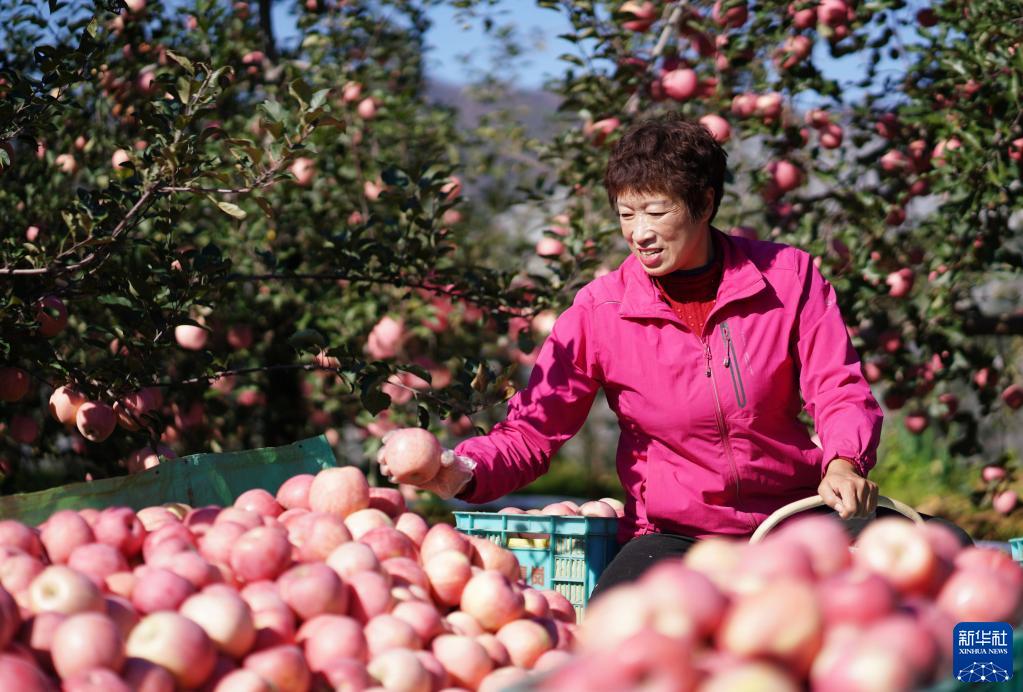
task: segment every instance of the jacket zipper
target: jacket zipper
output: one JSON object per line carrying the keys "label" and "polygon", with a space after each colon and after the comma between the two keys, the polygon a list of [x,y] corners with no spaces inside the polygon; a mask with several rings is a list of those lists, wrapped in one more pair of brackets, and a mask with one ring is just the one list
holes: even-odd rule
{"label": "jacket zipper", "polygon": [[[733,390],[735,394],[736,402],[740,409],[745,408],[747,401],[745,392],[741,377],[741,370],[735,348],[730,335],[730,331],[726,321],[719,326],[726,345],[726,354],[723,363],[724,367],[729,370],[733,386]],[[736,367],[730,367],[734,361]]]}
{"label": "jacket zipper", "polygon": [[728,433],[716,386],[716,379],[713,374],[712,366],[712,356],[709,342],[701,337],[704,348],[706,367],[705,375],[711,380],[711,387],[714,398],[717,422],[724,445],[726,457],[734,479],[736,498],[738,498],[741,492],[740,482]]}

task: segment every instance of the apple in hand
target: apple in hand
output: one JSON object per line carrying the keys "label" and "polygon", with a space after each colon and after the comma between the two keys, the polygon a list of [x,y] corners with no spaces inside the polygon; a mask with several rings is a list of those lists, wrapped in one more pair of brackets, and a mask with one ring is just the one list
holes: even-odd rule
{"label": "apple in hand", "polygon": [[434,478],[440,469],[442,448],[436,437],[427,430],[419,428],[403,428],[390,434],[384,451],[387,467],[395,482],[421,486]]}

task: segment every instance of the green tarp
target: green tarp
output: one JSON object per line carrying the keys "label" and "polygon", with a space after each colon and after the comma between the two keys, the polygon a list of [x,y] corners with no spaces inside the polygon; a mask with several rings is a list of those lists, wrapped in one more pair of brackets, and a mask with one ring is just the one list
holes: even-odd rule
{"label": "green tarp", "polygon": [[182,502],[194,507],[214,504],[224,506],[229,505],[244,491],[255,488],[263,488],[274,494],[284,481],[297,474],[314,473],[337,464],[333,451],[325,437],[319,436],[285,446],[224,453],[202,453],[171,460],[151,469],[132,475],[72,484],[36,492],[0,497],[0,519],[17,519],[28,524],[38,524],[60,509],[103,508],[113,506],[127,506],[136,510],[169,502]]}

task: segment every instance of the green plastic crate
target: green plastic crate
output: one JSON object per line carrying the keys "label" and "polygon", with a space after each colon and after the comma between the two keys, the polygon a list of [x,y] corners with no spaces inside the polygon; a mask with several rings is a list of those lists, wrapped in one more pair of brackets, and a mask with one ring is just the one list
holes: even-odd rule
{"label": "green plastic crate", "polygon": [[60,509],[103,508],[113,506],[126,506],[136,510],[169,502],[183,502],[195,507],[213,504],[224,506],[230,505],[242,493],[253,488],[261,488],[273,493],[290,477],[304,473],[315,474],[322,469],[338,465],[333,450],[323,435],[283,446],[221,453],[201,453],[170,460],[158,466],[136,474],[71,484],[30,493],[0,496],[0,519],[16,519],[29,524],[38,524]]}
{"label": "green plastic crate", "polygon": [[572,603],[580,620],[599,576],[617,553],[619,547],[616,536],[618,520],[613,518],[511,514],[483,512],[454,512],[457,529],[461,532],[486,538],[511,551],[519,561],[523,580],[531,586],[559,591]]}

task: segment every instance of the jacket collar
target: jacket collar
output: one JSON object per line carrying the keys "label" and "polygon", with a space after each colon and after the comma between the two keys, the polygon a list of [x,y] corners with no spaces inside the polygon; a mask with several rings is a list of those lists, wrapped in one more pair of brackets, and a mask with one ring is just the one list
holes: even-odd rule
{"label": "jacket collar", "polygon": [[[753,296],[767,286],[762,273],[750,259],[746,252],[729,236],[712,227],[710,232],[715,234],[723,251],[722,277],[712,315],[727,304]],[[665,319],[678,322],[678,318],[662,299],[652,279],[644,270],[636,257],[630,254],[620,267],[625,279],[625,288],[618,316],[627,319]]]}

